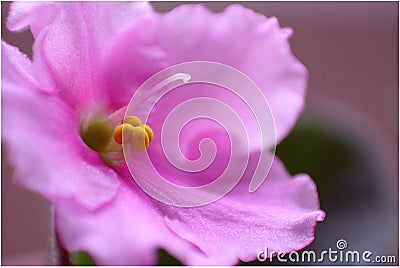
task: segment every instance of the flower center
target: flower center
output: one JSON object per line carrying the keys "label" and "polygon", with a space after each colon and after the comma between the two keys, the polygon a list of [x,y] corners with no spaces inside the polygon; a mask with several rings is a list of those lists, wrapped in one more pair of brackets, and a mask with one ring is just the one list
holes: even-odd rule
{"label": "flower center", "polygon": [[[123,107],[110,116],[106,116],[93,118],[89,117],[82,121],[81,126],[81,136],[86,145],[97,152],[105,163],[110,165],[124,160],[122,145],[130,144],[138,152],[144,152],[152,141],[154,136],[152,129],[147,125],[142,123],[140,119],[136,116],[125,116],[121,123],[119,120],[122,112],[126,113],[126,107]],[[176,80],[182,80],[185,84],[191,79],[191,75],[186,73],[177,73],[170,76],[158,83],[145,90],[136,96],[135,101],[135,105],[140,105],[150,97],[162,90]],[[138,91],[142,88],[141,86]]]}
{"label": "flower center", "polygon": [[111,138],[113,133],[113,126],[105,119],[101,118],[99,119],[95,119],[90,122],[86,127],[81,130],[81,136],[83,140],[86,144],[88,146],[92,149],[98,152],[106,151]]}
{"label": "flower center", "polygon": [[146,150],[150,143],[153,139],[154,135],[152,130],[147,124],[142,124],[140,119],[135,116],[127,116],[119,126],[115,128],[113,133],[114,141],[119,144],[126,143],[130,142],[135,150],[139,152],[142,152]]}
{"label": "flower center", "polygon": [[154,135],[152,129],[147,125],[142,123],[138,117],[134,116],[127,116],[122,120],[121,124],[117,125],[107,118],[97,118],[91,119],[87,124],[82,124],[81,131],[81,136],[86,145],[98,153],[102,159],[107,164],[112,164],[123,160],[122,144],[130,143],[134,149],[139,152],[142,152],[146,150],[153,139]]}

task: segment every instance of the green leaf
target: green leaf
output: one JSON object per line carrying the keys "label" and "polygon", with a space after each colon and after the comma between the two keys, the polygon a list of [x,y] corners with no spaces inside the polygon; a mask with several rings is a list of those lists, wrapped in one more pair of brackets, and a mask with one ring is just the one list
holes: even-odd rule
{"label": "green leaf", "polygon": [[346,177],[342,174],[350,174],[354,167],[362,166],[363,157],[359,149],[352,138],[343,131],[333,131],[316,121],[302,120],[294,129],[285,140],[282,141],[277,147],[276,154],[283,162],[289,172],[293,175],[301,173],[306,173],[316,182],[322,207],[327,208],[326,205],[334,204],[337,200],[337,194],[339,190],[343,188],[346,183]]}
{"label": "green leaf", "polygon": [[164,250],[162,249],[161,248],[158,252],[159,254],[158,265],[161,266],[182,266],[182,263],[176,259]]}
{"label": "green leaf", "polygon": [[78,252],[76,253],[72,253],[71,256],[71,260],[73,265],[82,266],[95,266],[95,264],[93,260],[87,253],[83,252]]}

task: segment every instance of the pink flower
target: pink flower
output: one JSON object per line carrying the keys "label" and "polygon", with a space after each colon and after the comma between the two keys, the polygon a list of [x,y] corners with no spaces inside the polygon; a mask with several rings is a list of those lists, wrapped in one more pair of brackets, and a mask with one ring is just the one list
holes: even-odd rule
{"label": "pink flower", "polygon": [[[186,264],[236,264],[238,260],[249,261],[256,260],[259,250],[289,251],[301,249],[313,241],[316,222],[324,219],[324,213],[320,210],[316,188],[309,176],[304,174],[291,177],[279,160],[275,159],[266,181],[256,192],[249,194],[248,187],[252,172],[247,172],[234,190],[216,202],[201,207],[181,208],[167,205],[157,201],[141,190],[132,178],[124,163],[114,158],[114,152],[88,133],[91,125],[97,134],[108,133],[108,126],[116,127],[122,118],[117,111],[126,106],[135,90],[149,77],[168,66],[188,61],[201,60],[220,62],[238,69],[247,75],[260,87],[269,103],[275,120],[278,143],[284,138],[293,126],[303,106],[306,83],[306,69],[292,56],[287,39],[291,33],[291,29],[281,29],[275,18],[268,19],[238,5],[229,6],[222,14],[214,14],[200,5],[182,6],[166,14],[156,14],[149,4],[122,2],[83,3],[17,2],[11,8],[7,26],[15,32],[30,26],[35,39],[33,62],[14,47],[2,42],[3,140],[9,149],[9,158],[15,169],[15,180],[22,185],[45,196],[54,206],[56,228],[63,246],[70,252],[85,251],[93,257],[96,263],[102,265],[157,264],[157,249],[162,248]],[[162,122],[155,120],[149,124],[155,131]],[[215,91],[205,89],[203,93],[213,96]],[[150,144],[149,151],[158,152]],[[179,175],[176,180],[185,180]]]}

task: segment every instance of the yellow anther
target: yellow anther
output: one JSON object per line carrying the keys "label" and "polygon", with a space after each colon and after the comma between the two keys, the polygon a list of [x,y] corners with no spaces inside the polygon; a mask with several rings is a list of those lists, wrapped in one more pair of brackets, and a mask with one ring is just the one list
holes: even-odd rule
{"label": "yellow anther", "polygon": [[134,127],[131,133],[131,141],[132,145],[136,151],[141,152],[145,151],[149,144],[149,139],[148,135],[145,130],[142,126],[137,126],[139,127]]}
{"label": "yellow anther", "polygon": [[131,125],[135,127],[141,125],[141,120],[136,116],[127,116],[123,121],[123,123],[126,123]]}
{"label": "yellow anther", "polygon": [[123,140],[123,136],[125,140],[129,140],[131,134],[134,127],[130,124],[125,123],[118,126],[114,131],[113,136],[116,143],[121,144],[122,144]]}
{"label": "yellow anther", "polygon": [[152,130],[148,125],[144,124],[141,125],[144,127],[144,128],[147,134],[149,139],[149,143],[153,140],[154,136],[154,134]]}
{"label": "yellow anther", "polygon": [[135,116],[129,116],[124,119],[122,124],[115,128],[113,135],[115,142],[122,145],[124,138],[124,145],[129,140],[133,147],[136,151],[141,152],[145,151],[154,137],[154,134],[151,128],[147,124],[142,124],[140,119]]}

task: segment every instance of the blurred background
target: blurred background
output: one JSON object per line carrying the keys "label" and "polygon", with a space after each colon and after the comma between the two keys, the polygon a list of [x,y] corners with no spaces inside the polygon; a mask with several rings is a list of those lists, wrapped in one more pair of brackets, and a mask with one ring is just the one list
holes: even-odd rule
{"label": "blurred background", "polygon": [[[320,252],[329,248],[336,249],[336,240],[343,239],[347,240],[349,250],[370,250],[376,255],[394,255],[398,265],[398,188],[398,135],[399,79],[398,58],[398,2],[240,2],[245,6],[269,17],[276,16],[282,26],[294,28],[294,34],[290,40],[293,53],[307,66],[309,73],[309,84],[305,110],[298,124],[290,136],[278,146],[277,153],[292,174],[309,173],[317,183],[322,208],[327,214],[325,221],[317,225],[315,241],[305,249]],[[2,265],[45,265],[51,263],[51,234],[50,207],[44,199],[13,184],[11,179],[13,171],[6,161],[7,148],[2,147]],[[33,39],[29,31],[16,34],[8,31],[4,25],[9,9],[9,2],[2,2],[2,39],[31,56]],[[153,2],[154,9],[164,13],[187,2]],[[210,9],[217,12],[223,11],[230,2],[202,2]],[[164,264],[173,261],[163,253],[160,258]]]}

